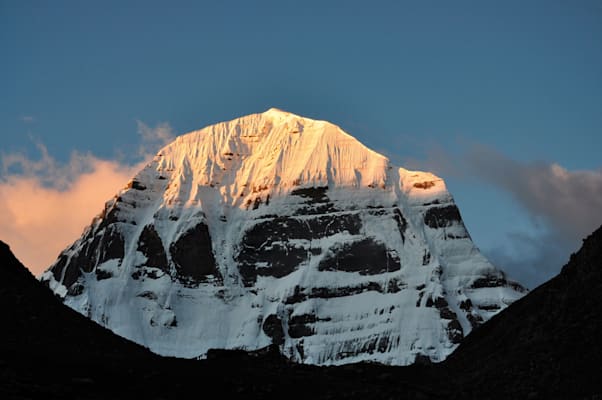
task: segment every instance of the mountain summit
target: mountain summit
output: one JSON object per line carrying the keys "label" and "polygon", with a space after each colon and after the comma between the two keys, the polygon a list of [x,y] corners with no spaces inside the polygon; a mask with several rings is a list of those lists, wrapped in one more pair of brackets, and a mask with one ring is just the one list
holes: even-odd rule
{"label": "mountain summit", "polygon": [[65,250],[41,278],[66,304],[104,326],[160,354],[189,358],[204,357],[210,348],[254,350],[275,343],[286,356],[298,362],[325,365],[365,361],[404,365],[419,359],[443,360],[473,328],[479,325],[522,296],[525,290],[490,264],[473,244],[443,180],[431,173],[406,170],[392,165],[387,158],[369,149],[335,125],[272,109],[184,134],[162,149],[105,207],[75,243]]}

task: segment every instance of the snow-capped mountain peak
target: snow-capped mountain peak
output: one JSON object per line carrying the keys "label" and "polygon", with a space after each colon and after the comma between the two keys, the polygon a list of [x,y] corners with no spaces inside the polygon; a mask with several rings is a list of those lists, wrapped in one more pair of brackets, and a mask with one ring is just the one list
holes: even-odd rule
{"label": "snow-capped mountain peak", "polygon": [[70,306],[120,334],[140,343],[160,354],[200,358],[211,348],[256,349],[275,342],[286,356],[303,363],[332,364],[369,360],[392,364],[410,364],[420,355],[436,361],[444,359],[469,331],[521,296],[525,289],[509,281],[482,256],[471,240],[443,180],[431,173],[406,170],[392,165],[387,158],[371,150],[337,126],[275,109],[216,124],[181,136],[161,150],[105,207],[78,241],[64,251],[42,278]]}

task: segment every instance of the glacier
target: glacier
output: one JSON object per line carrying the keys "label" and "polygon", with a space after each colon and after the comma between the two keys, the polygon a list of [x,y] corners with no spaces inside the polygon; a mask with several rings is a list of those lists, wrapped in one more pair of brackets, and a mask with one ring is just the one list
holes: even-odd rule
{"label": "glacier", "polygon": [[65,304],[118,334],[143,345],[161,355],[202,359],[211,348],[255,350],[272,344],[293,361],[324,366],[366,361],[403,366],[425,357],[436,363],[446,358],[469,332],[524,295],[526,290],[488,262],[473,243],[444,180],[428,172],[412,171],[393,165],[388,158],[373,151],[335,125],[272,109],[184,134],[162,149],[105,207],[77,239],[40,278]]}

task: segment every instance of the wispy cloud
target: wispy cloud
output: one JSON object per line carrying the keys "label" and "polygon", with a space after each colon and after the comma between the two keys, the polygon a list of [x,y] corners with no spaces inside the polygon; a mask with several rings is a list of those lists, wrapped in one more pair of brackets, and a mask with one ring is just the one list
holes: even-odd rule
{"label": "wispy cloud", "polygon": [[522,163],[512,160],[489,148],[481,146],[477,146],[467,154],[466,162],[474,174],[490,183],[495,184],[509,193],[534,216],[543,218],[553,225],[556,230],[565,236],[575,238],[580,238],[584,237],[602,224],[602,170],[584,171],[569,171],[556,163]]}
{"label": "wispy cloud", "polygon": [[154,127],[150,127],[142,121],[136,121],[137,123],[138,133],[141,139],[141,143],[138,150],[138,154],[141,156],[145,156],[151,154],[172,141],[173,141],[174,137],[173,131],[169,123],[164,122],[158,124]]}
{"label": "wispy cloud", "polygon": [[36,121],[36,119],[34,116],[28,115],[24,115],[19,118],[22,122],[23,122],[27,124],[32,123]]}
{"label": "wispy cloud", "polygon": [[484,249],[485,255],[496,265],[502,268],[509,273],[511,278],[517,280],[528,287],[533,288],[557,274],[561,266],[568,262],[569,254],[577,249],[577,243],[561,235],[557,231],[529,233],[518,232],[508,232],[505,236],[505,241],[496,247]]}
{"label": "wispy cloud", "polygon": [[423,160],[406,160],[406,164],[412,168],[433,170],[442,176],[478,180],[486,184],[493,185],[507,193],[529,214],[532,222],[540,227],[529,233],[518,231],[508,232],[504,241],[496,247],[483,250],[493,262],[527,285],[532,287],[553,276],[568,259],[570,252],[576,250],[581,240],[602,224],[602,170],[569,171],[557,163],[535,162],[527,163],[514,160],[491,148],[480,145],[470,145],[463,154],[453,154],[440,147],[433,146]]}
{"label": "wispy cloud", "polygon": [[39,159],[35,160],[30,158],[23,153],[18,153],[1,154],[1,177],[5,180],[24,178],[36,178],[44,187],[53,187],[60,190],[64,190],[70,186],[76,177],[84,173],[89,173],[94,169],[95,161],[99,160],[90,153],[86,153],[72,152],[69,162],[61,164],[50,155],[46,147],[43,143],[34,140],[34,144],[39,153]]}
{"label": "wispy cloud", "polygon": [[73,152],[68,162],[60,162],[53,157],[42,143],[34,143],[40,155],[36,160],[21,153],[0,154],[0,239],[8,243],[17,256],[27,266],[37,275],[44,271],[56,258],[61,251],[80,236],[84,228],[103,207],[105,202],[117,193],[148,160],[150,156],[173,137],[169,124],[161,124],[154,128],[150,128],[142,122],[137,122],[141,141],[139,153],[135,159],[143,158],[143,162],[134,164],[121,159],[115,160],[101,159],[90,153]]}

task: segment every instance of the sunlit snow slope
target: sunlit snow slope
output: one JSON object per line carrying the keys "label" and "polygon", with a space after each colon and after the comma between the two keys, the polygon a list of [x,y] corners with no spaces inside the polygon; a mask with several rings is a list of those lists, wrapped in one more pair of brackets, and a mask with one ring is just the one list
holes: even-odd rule
{"label": "sunlit snow slope", "polygon": [[254,114],[183,135],[167,146],[114,197],[74,244],[64,251],[41,279],[71,307],[121,335],[146,346],[159,354],[193,358],[204,356],[209,348],[257,349],[276,342],[283,353],[295,361],[318,364],[340,364],[368,360],[400,365],[413,363],[417,356],[427,356],[434,361],[442,360],[455,349],[462,337],[524,294],[524,288],[509,281],[485,259],[471,241],[452,198],[441,179],[429,173],[412,171],[393,166],[385,156],[375,153],[331,123],[313,120],[275,109]]}

